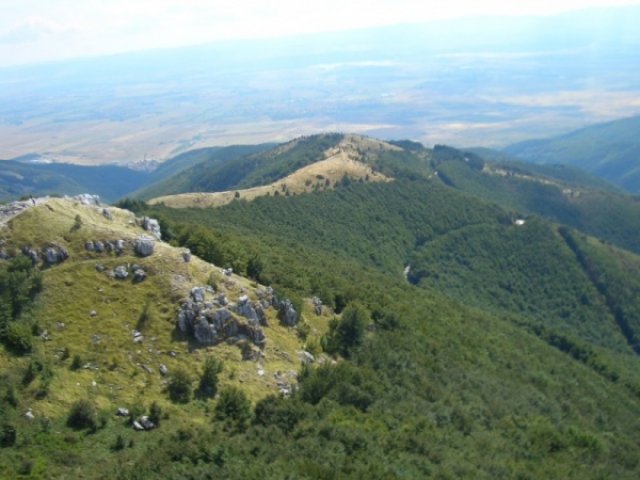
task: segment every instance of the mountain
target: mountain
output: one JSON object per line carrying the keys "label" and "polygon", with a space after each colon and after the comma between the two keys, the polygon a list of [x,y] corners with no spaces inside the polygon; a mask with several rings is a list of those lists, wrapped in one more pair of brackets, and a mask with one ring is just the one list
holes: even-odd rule
{"label": "mountain", "polygon": [[[358,136],[334,135],[305,138],[211,167],[226,176],[207,179],[238,190],[241,198],[213,208],[175,208],[128,198],[115,207],[82,204],[87,198],[46,200],[2,221],[1,291],[0,460],[8,476],[111,478],[449,478],[636,478],[640,472],[640,356],[637,290],[640,286],[640,257],[611,243],[634,242],[633,222],[609,231],[597,204],[616,200],[633,216],[633,197],[581,184],[552,169],[544,175],[523,165],[491,163],[474,154],[439,145],[431,150],[409,140],[389,143]],[[243,190],[272,184],[315,167],[328,174],[326,160],[347,156],[385,178],[383,182],[349,173],[326,188],[243,199]],[[572,207],[575,218],[615,240],[604,242],[570,224]],[[156,428],[136,431],[131,427],[145,415],[157,422]],[[203,395],[202,380],[217,386],[218,395]],[[559,224],[549,219],[564,212],[568,221]],[[121,406],[130,409],[127,419],[115,415]],[[137,270],[145,271],[141,282],[131,279]],[[159,227],[164,241],[152,240]],[[219,292],[230,302],[222,308]]]}
{"label": "mountain", "polygon": [[597,124],[559,136],[547,139],[533,140],[516,143],[505,148],[504,152],[527,161],[544,164],[563,164],[577,167],[596,175],[625,189],[634,194],[640,193],[640,115],[606,123]]}

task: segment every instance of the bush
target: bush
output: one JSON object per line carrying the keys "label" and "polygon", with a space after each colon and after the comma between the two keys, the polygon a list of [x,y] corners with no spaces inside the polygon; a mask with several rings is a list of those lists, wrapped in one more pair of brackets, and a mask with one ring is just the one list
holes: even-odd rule
{"label": "bush", "polygon": [[218,376],[223,368],[223,363],[214,357],[208,357],[205,361],[204,369],[200,379],[198,391],[200,395],[206,398],[210,398],[216,395],[218,384]]}
{"label": "bush", "polygon": [[227,422],[238,430],[244,430],[251,418],[251,402],[243,391],[236,387],[229,387],[221,391],[220,396],[215,408],[215,419]]}
{"label": "bush", "polygon": [[76,401],[72,406],[67,421],[67,425],[72,428],[79,430],[84,429],[90,429],[94,431],[97,429],[97,414],[94,405],[89,400],[84,399]]}
{"label": "bush", "polygon": [[17,434],[15,427],[12,425],[7,423],[3,423],[5,424],[0,425],[0,447],[4,448],[13,446],[16,442]]}
{"label": "bush", "polygon": [[84,363],[82,358],[79,354],[75,354],[71,363],[70,368],[72,370],[77,370],[81,368],[82,368],[83,364]]}
{"label": "bush", "polygon": [[167,386],[170,399],[174,402],[179,403],[187,403],[191,400],[192,390],[192,380],[189,374],[184,369],[176,369],[172,375],[168,387]]}
{"label": "bush", "polygon": [[23,354],[30,353],[33,349],[33,340],[30,326],[24,322],[20,321],[13,321],[8,323],[5,340],[7,347],[16,353]]}
{"label": "bush", "polygon": [[161,418],[163,413],[161,407],[154,401],[151,405],[149,411],[149,420],[154,423],[157,428],[160,424]]}

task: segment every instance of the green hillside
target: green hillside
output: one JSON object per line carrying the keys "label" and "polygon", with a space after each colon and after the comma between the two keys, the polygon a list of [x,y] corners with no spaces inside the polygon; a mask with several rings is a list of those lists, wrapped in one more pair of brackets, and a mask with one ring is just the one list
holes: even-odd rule
{"label": "green hillside", "polygon": [[575,166],[622,187],[632,193],[640,193],[640,116],[628,118],[591,126],[555,138],[525,141],[505,147],[504,152],[527,161],[545,164],[562,164]]}
{"label": "green hillside", "polygon": [[[439,479],[637,478],[640,473],[640,361],[638,354],[640,257],[592,237],[599,232],[610,243],[634,245],[635,223],[617,220],[633,216],[635,199],[514,166],[506,167],[448,147],[428,149],[411,142],[394,142],[400,150],[363,143],[350,151],[394,180],[375,183],[344,178],[330,189],[297,195],[262,196],[250,202],[240,199],[215,209],[173,209],[129,199],[110,209],[111,221],[100,209],[57,198],[19,214],[0,229],[1,247],[8,259],[0,260],[0,412],[0,478],[306,478]],[[266,182],[316,160],[345,137],[310,137],[261,153],[230,159],[210,168],[238,186]],[[208,286],[229,296],[231,316],[242,323],[245,332],[208,346],[182,333],[175,320],[194,286]],[[268,284],[301,315],[295,327],[283,325],[280,311],[266,302],[265,346],[254,344],[236,308],[245,294],[254,306],[266,292]],[[136,256],[131,248],[142,233],[142,215],[158,218],[165,243],[156,241],[152,256]],[[26,245],[41,253],[64,246],[69,257],[59,264],[34,266],[20,251]],[[135,263],[147,272],[144,281],[112,278],[108,273]],[[126,240],[124,253],[87,251],[86,242]],[[130,421],[146,413],[159,422],[153,430],[135,431]],[[203,395],[203,378],[217,386],[215,394]],[[571,229],[580,221],[592,229],[586,233]],[[616,198],[622,210],[604,213]],[[129,408],[131,416],[117,417],[119,407]],[[186,247],[194,254],[190,262],[183,260]],[[249,163],[239,171],[227,165]]]}

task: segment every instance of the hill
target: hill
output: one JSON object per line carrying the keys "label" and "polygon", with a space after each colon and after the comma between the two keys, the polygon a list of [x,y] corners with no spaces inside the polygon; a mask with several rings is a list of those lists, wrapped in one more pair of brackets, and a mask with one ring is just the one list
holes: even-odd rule
{"label": "hill", "polygon": [[562,164],[578,167],[617,185],[634,194],[640,193],[640,115],[606,123],[594,125],[553,138],[520,142],[506,147],[505,152],[527,161],[544,164]]}

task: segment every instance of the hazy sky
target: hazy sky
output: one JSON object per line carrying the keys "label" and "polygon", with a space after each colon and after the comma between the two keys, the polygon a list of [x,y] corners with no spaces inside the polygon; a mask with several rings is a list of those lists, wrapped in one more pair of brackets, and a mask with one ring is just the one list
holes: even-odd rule
{"label": "hazy sky", "polygon": [[0,0],[0,66],[30,63],[83,56],[195,44],[230,38],[258,38],[406,23],[412,23],[464,16],[487,15],[545,15],[588,7],[639,4],[639,0],[419,0],[120,0]]}

